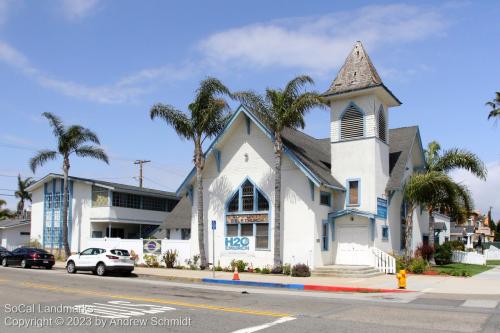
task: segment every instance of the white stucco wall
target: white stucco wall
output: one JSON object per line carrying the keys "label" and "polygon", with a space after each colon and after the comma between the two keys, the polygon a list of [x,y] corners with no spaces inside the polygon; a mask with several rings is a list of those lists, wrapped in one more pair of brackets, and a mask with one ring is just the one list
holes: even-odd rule
{"label": "white stucco wall", "polygon": [[30,235],[23,235],[20,233],[30,232],[30,224],[10,228],[0,229],[0,245],[8,249],[8,250],[12,250],[18,247],[27,245],[30,240]]}

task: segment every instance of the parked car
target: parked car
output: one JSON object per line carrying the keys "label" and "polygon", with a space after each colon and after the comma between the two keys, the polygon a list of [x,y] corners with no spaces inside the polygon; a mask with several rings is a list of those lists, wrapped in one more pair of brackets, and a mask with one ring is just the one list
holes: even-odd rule
{"label": "parked car", "polygon": [[4,256],[8,253],[10,252],[4,247],[0,246],[0,263],[1,263]]}
{"label": "parked car", "polygon": [[47,269],[51,269],[55,263],[54,256],[48,252],[42,249],[35,248],[29,247],[21,247],[14,250],[3,255],[2,262],[2,266],[6,267],[12,265],[18,265],[24,268],[31,268],[32,266],[43,267]]}
{"label": "parked car", "polygon": [[120,249],[89,248],[81,252],[70,256],[66,262],[66,268],[68,273],[73,274],[79,271],[92,271],[93,274],[97,274],[98,276],[102,276],[109,272],[119,272],[129,276],[134,269],[134,261],[127,250]]}

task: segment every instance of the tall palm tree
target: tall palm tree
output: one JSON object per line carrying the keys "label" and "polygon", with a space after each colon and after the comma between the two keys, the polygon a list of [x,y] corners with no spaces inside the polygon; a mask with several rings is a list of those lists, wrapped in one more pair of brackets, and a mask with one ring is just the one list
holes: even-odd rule
{"label": "tall palm tree", "polygon": [[413,214],[417,206],[426,206],[431,205],[445,207],[454,210],[464,206],[467,211],[471,211],[472,207],[470,196],[467,190],[462,186],[453,181],[449,176],[444,173],[437,171],[428,171],[414,174],[406,181],[403,192],[404,197],[407,207],[406,213],[405,244],[405,256],[408,261],[412,253],[411,248],[413,224]]}
{"label": "tall palm tree", "polygon": [[46,112],[42,114],[48,121],[53,130],[53,134],[58,139],[56,150],[40,150],[30,161],[30,167],[34,174],[36,169],[42,166],[49,160],[55,160],[59,155],[63,161],[63,171],[64,175],[63,184],[63,241],[66,258],[70,256],[71,252],[68,241],[68,211],[69,201],[68,178],[70,166],[70,156],[74,154],[79,157],[88,157],[103,161],[109,165],[108,155],[99,147],[100,143],[97,135],[92,131],[79,125],[73,125],[66,127],[63,123],[60,118],[50,113]]}
{"label": "tall palm tree", "polygon": [[10,210],[6,208],[3,208],[1,207],[7,204],[5,200],[1,199],[0,200],[0,221],[3,220],[14,217],[14,215]]}
{"label": "tall palm tree", "polygon": [[[464,149],[454,148],[441,152],[441,148],[438,142],[433,141],[428,144],[428,148],[425,152],[425,172],[440,172],[447,175],[450,171],[460,169],[468,171],[480,179],[485,180],[487,173],[487,169],[477,155]],[[439,207],[447,204],[457,208],[452,202],[447,202],[447,197],[441,197],[442,193],[437,193],[434,197],[428,199],[426,205],[429,217],[429,245],[434,246],[434,229],[435,225],[433,212]],[[460,194],[461,200],[470,202],[470,198],[465,198],[468,194],[467,188],[460,184],[455,183],[456,188],[455,191]],[[454,211],[459,211],[458,208]]]}
{"label": "tall palm tree", "polygon": [[208,138],[214,137],[221,132],[230,116],[228,103],[223,96],[232,96],[229,90],[222,82],[215,78],[209,77],[200,82],[200,85],[196,92],[194,101],[188,105],[189,114],[184,113],[173,106],[165,104],[157,104],[152,107],[150,111],[150,118],[153,120],[157,118],[161,118],[174,128],[174,129],[181,138],[193,141],[194,145],[194,150],[193,161],[196,169],[197,201],[198,238],[200,255],[201,266],[202,270],[208,266],[207,258],[205,249],[204,228],[203,195],[203,189],[202,174],[205,164],[205,160],[202,148],[203,142]]}
{"label": "tall palm tree", "polygon": [[236,94],[236,96],[243,104],[247,108],[258,116],[267,126],[273,133],[275,186],[274,205],[274,265],[277,266],[281,265],[281,168],[283,148],[282,131],[286,128],[304,128],[305,124],[304,116],[307,112],[316,107],[326,107],[320,94],[316,92],[305,92],[304,87],[309,84],[314,84],[313,79],[306,75],[302,75],[295,78],[288,82],[284,89],[275,89],[267,88],[265,94],[262,96],[252,92],[247,92]]}
{"label": "tall palm tree", "polygon": [[18,216],[22,216],[23,212],[24,212],[25,200],[29,200],[31,203],[31,195],[26,189],[36,181],[31,177],[28,177],[23,180],[20,174],[18,176],[18,188],[15,192],[15,197],[19,199],[19,201],[17,207],[17,212]]}
{"label": "tall palm tree", "polygon": [[490,101],[487,102],[486,105],[491,107],[491,110],[488,116],[488,120],[489,119],[493,117],[500,117],[500,92],[496,92],[495,95],[496,95],[494,99]]}

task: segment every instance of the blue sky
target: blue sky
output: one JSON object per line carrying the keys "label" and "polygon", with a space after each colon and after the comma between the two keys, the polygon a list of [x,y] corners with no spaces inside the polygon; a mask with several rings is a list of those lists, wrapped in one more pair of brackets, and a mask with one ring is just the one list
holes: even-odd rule
{"label": "blue sky", "polygon": [[[500,6],[497,1],[402,2],[368,1],[312,1],[291,3],[285,0],[240,2],[228,1],[195,2],[83,0],[26,1],[0,0],[0,109],[2,124],[0,132],[0,194],[14,208],[14,198],[2,194],[11,194],[16,185],[15,175],[31,176],[27,161],[39,148],[51,148],[55,143],[47,123],[39,114],[46,111],[56,113],[68,124],[78,123],[96,131],[111,158],[110,166],[91,160],[73,159],[70,174],[136,184],[137,167],[131,162],[136,159],[149,159],[153,162],[145,166],[145,186],[174,191],[191,168],[192,144],[179,139],[173,130],[160,121],[151,122],[147,114],[152,104],[163,101],[184,110],[191,99],[199,81],[209,75],[218,77],[233,90],[262,90],[266,87],[280,87],[296,75],[305,73],[314,77],[317,91],[326,91],[356,40],[361,40],[385,83],[404,104],[390,111],[390,128],[419,124],[424,144],[435,139],[445,148],[458,147],[473,150],[488,164],[489,182],[477,181],[463,172],[454,175],[472,188],[477,207],[485,211],[491,204],[500,218],[500,154],[498,147],[500,128],[486,118],[488,110],[484,105],[499,90],[500,28],[498,17]],[[317,137],[328,137],[329,113],[317,109],[307,116],[306,132]],[[36,179],[49,172],[60,172],[60,160],[36,171]]]}

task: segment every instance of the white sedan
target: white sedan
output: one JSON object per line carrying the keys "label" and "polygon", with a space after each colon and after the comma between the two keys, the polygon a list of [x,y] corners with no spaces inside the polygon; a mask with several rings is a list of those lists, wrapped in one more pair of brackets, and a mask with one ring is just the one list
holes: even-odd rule
{"label": "white sedan", "polygon": [[113,249],[89,248],[81,252],[70,256],[66,262],[66,268],[68,273],[73,274],[79,270],[82,271],[91,271],[99,276],[103,276],[108,272],[119,272],[129,276],[134,269],[134,260],[130,258],[130,254],[127,250],[121,249]]}

